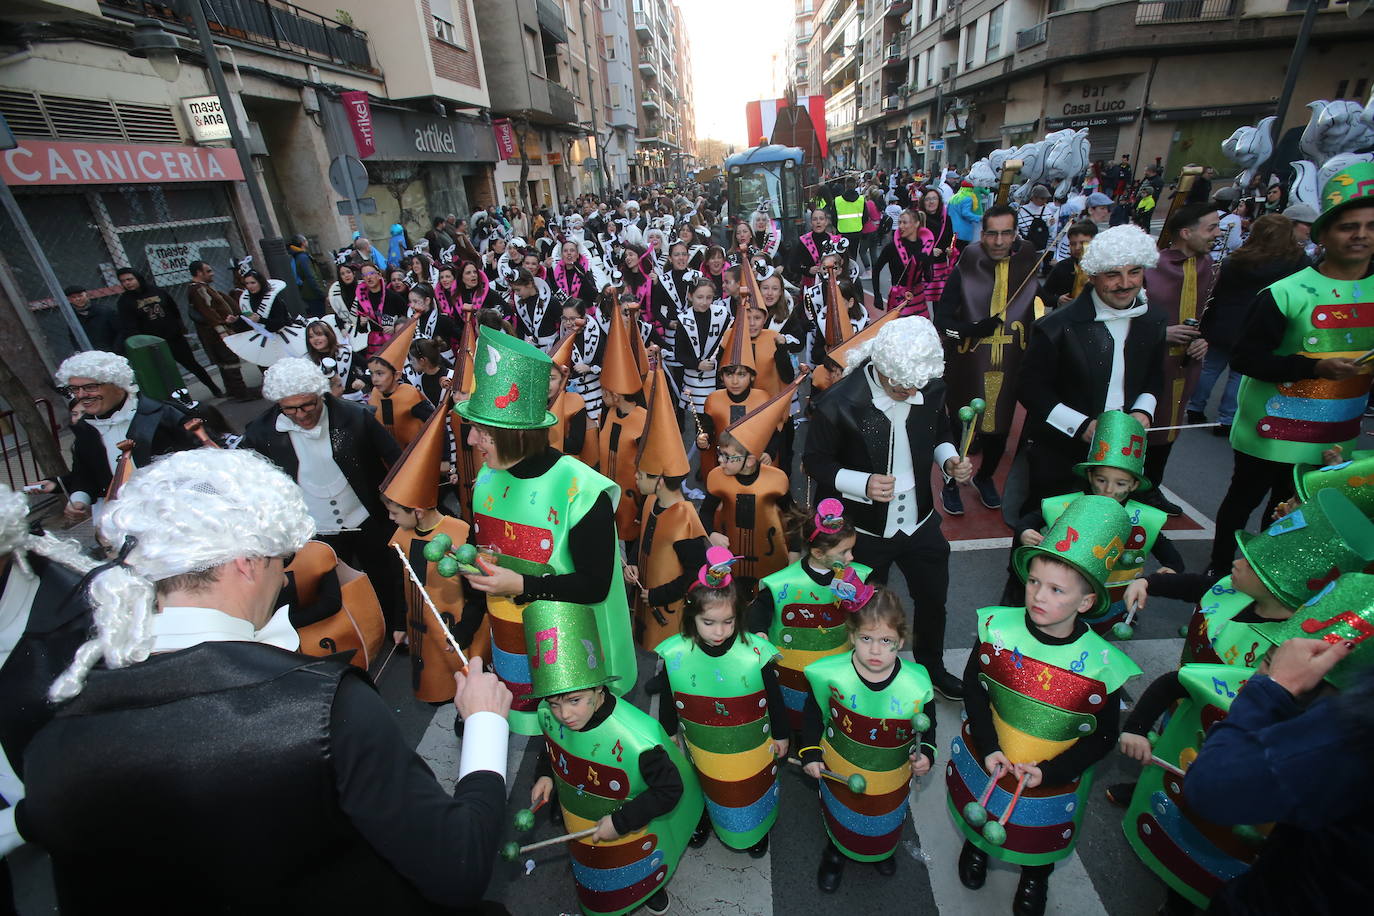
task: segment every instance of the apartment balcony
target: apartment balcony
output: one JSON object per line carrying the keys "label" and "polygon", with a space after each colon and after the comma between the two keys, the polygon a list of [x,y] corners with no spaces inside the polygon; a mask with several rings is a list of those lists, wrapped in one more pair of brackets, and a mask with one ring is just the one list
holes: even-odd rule
{"label": "apartment balcony", "polygon": [[641,101],[641,107],[647,112],[658,113],[661,109],[661,105],[657,93],[651,92],[646,92]]}
{"label": "apartment balcony", "polygon": [[957,37],[961,25],[960,4],[951,0],[952,5],[940,16],[940,34],[942,38],[952,38]]}
{"label": "apartment balcony", "polygon": [[858,63],[858,44],[844,50],[825,66],[822,72],[822,81],[828,83],[840,75],[845,69]]}
{"label": "apartment balcony", "polygon": [[562,5],[554,0],[537,0],[536,11],[539,28],[548,35],[555,43],[566,44],[568,40],[568,36],[565,18]]}
{"label": "apartment balcony", "polygon": [[808,27],[805,29],[798,29],[795,34],[795,41],[797,45],[805,45],[810,41],[814,34],[814,29]]}
{"label": "apartment balcony", "polygon": [[885,68],[905,65],[907,60],[904,41],[895,41],[888,44],[886,47],[882,66]]}
{"label": "apartment balcony", "polygon": [[656,56],[653,52],[641,50],[638,61],[638,68],[642,77],[649,78],[657,78],[659,69]]}
{"label": "apartment balcony", "polygon": [[[363,31],[281,0],[205,0],[210,30],[220,36],[314,61],[331,64],[372,74],[380,74],[380,69],[371,57],[367,33]],[[101,10],[112,18],[124,20],[148,17],[180,25],[190,33],[192,26],[189,16],[179,16],[167,5],[146,0],[101,0]]]}
{"label": "apartment balcony", "polygon": [[1138,26],[1166,22],[1195,22],[1230,18],[1235,11],[1236,0],[1141,0],[1137,6],[1135,21]]}
{"label": "apartment balcony", "polygon": [[899,110],[901,106],[901,99],[896,95],[890,95],[882,98],[881,110],[884,112],[891,112]]}
{"label": "apartment balcony", "polygon": [[638,35],[641,40],[646,40],[652,37],[653,32],[651,15],[645,10],[636,10],[633,15],[635,29]]}
{"label": "apartment balcony", "polygon": [[1042,21],[1031,27],[1017,32],[1016,45],[1016,51],[1019,52],[1042,43],[1046,41],[1048,33],[1048,21]]}
{"label": "apartment balcony", "polygon": [[911,0],[880,0],[883,6],[883,16],[901,16],[910,10],[913,4]]}
{"label": "apartment balcony", "polygon": [[562,123],[577,123],[578,119],[575,99],[570,91],[558,83],[546,81],[548,85],[550,106],[549,110],[555,120]]}

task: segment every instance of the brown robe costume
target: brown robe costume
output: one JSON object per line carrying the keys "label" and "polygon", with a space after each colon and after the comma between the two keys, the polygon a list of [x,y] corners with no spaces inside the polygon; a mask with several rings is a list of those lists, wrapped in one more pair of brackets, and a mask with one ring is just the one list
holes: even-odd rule
{"label": "brown robe costume", "polygon": [[1006,300],[1004,309],[994,311],[994,296],[998,294],[996,262],[986,255],[981,243],[972,243],[963,250],[955,269],[964,297],[950,317],[960,322],[975,323],[996,315],[1002,317],[1002,324],[988,337],[958,341],[946,338],[944,342],[946,363],[944,377],[948,387],[948,403],[952,409],[960,408],[975,398],[984,398],[987,407],[979,424],[979,432],[1004,434],[1009,433],[1016,405],[1016,390],[1021,359],[1029,342],[1032,325],[1044,309],[1036,304],[1039,287],[1033,276],[1040,255],[1023,244],[1008,257],[1005,285],[1000,294]]}
{"label": "brown robe costume", "polygon": [[[1145,272],[1145,289],[1150,305],[1164,312],[1169,326],[1177,325],[1188,319],[1200,319],[1211,293],[1216,277],[1215,265],[1209,254],[1190,259],[1181,251],[1171,248],[1161,252],[1158,266]],[[1185,409],[1201,373],[1203,359],[1185,359],[1187,347],[1183,345],[1170,345],[1164,363],[1164,382],[1163,393],[1155,414],[1154,425],[1162,428],[1185,423]],[[1178,430],[1151,431],[1148,435],[1149,444],[1160,444],[1176,441]]]}
{"label": "brown robe costume", "polygon": [[787,566],[789,562],[784,523],[778,503],[789,493],[790,482],[785,472],[773,466],[761,466],[752,484],[744,487],[739,477],[726,475],[720,467],[710,473],[706,482],[707,492],[721,500],[713,522],[715,530],[727,536],[731,550],[742,559],[735,564],[735,574],[742,579],[759,580]]}
{"label": "brown robe costume", "polygon": [[[693,502],[684,499],[658,512],[657,496],[646,497],[641,517],[638,562],[640,581],[645,590],[668,584],[685,574],[675,548],[677,542],[694,538],[706,539],[706,533]],[[640,646],[651,652],[665,639],[680,632],[680,611],[685,599],[685,590],[682,596],[665,606],[650,607],[642,594],[637,604],[637,612],[642,630]]]}
{"label": "brown robe costume", "polygon": [[624,417],[614,407],[603,410],[598,446],[599,450],[598,472],[616,482],[623,493],[616,510],[617,533],[620,540],[633,541],[638,537],[640,528],[639,512],[643,502],[635,482],[636,460],[639,440],[643,433],[647,415],[645,408],[634,405]]}
{"label": "brown robe costume", "polygon": [[368,402],[374,409],[377,420],[389,431],[403,449],[410,444],[419,433],[429,413],[422,417],[416,415],[415,407],[429,403],[422,393],[412,385],[401,382],[391,395],[384,395],[375,387],[369,396]]}

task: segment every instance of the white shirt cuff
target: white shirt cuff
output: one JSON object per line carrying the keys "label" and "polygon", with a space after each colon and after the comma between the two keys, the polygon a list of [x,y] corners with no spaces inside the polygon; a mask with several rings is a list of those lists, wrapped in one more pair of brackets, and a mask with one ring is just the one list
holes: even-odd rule
{"label": "white shirt cuff", "polygon": [[12,806],[0,811],[0,857],[6,856],[10,852],[24,844],[25,840],[18,832],[15,818],[16,808]]}
{"label": "white shirt cuff", "polygon": [[490,770],[501,776],[503,781],[506,777],[509,731],[508,720],[495,712],[481,711],[464,720],[464,732],[460,753],[459,780],[475,770]]}
{"label": "white shirt cuff", "polygon": [[1140,411],[1149,415],[1153,420],[1157,407],[1157,399],[1153,394],[1147,393],[1142,393],[1136,400],[1131,408],[1131,411]]}
{"label": "white shirt cuff", "polygon": [[836,489],[845,497],[864,504],[871,504],[872,500],[867,495],[866,491],[870,473],[848,469],[841,469],[836,473],[835,484]]}
{"label": "white shirt cuff", "polygon": [[1077,431],[1088,418],[1085,414],[1075,410],[1060,402],[1049,413],[1046,422],[1070,438],[1074,437]]}
{"label": "white shirt cuff", "polygon": [[69,495],[69,502],[82,503],[87,506],[91,506],[94,501],[90,495],[84,491],[75,491]]}
{"label": "white shirt cuff", "polygon": [[944,471],[945,462],[952,458],[957,460],[959,456],[958,451],[952,443],[946,442],[942,442],[934,449],[933,458],[936,466],[946,483],[951,479]]}

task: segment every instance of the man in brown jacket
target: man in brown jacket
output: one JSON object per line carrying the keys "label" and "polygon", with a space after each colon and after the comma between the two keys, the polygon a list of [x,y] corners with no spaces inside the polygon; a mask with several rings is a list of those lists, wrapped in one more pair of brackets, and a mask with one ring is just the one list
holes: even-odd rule
{"label": "man in brown jacket", "polygon": [[206,262],[198,260],[189,265],[191,281],[188,287],[188,301],[198,337],[204,350],[220,369],[227,396],[237,401],[252,401],[257,397],[250,393],[243,379],[239,358],[223,343],[223,336],[244,328],[233,327],[238,323],[238,310],[226,295],[211,285],[214,277],[214,268]]}

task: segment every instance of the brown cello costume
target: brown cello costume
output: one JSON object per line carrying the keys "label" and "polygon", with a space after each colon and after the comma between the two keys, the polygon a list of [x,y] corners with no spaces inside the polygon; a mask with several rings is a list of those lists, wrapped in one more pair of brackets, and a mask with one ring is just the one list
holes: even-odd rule
{"label": "brown cello costume", "polygon": [[[741,396],[733,395],[723,388],[716,390],[706,397],[700,425],[708,440],[708,446],[700,451],[699,479],[704,481],[717,466],[716,447],[719,433],[768,401],[768,394],[761,390],[751,381],[751,387]],[[758,380],[753,347],[749,345],[747,311],[751,293],[748,282],[755,275],[747,258],[741,266],[742,282],[735,315],[730,332],[740,329],[743,333],[731,333],[728,350],[723,347],[720,368],[722,372],[738,366],[748,369],[753,380]],[[757,287],[756,278],[752,286]]]}
{"label": "brown cello costume", "polygon": [[551,357],[556,367],[555,371],[563,380],[548,408],[559,421],[549,428],[549,443],[553,448],[566,453],[565,444],[570,422],[575,422],[580,412],[584,431],[581,449],[575,456],[590,467],[597,467],[599,456],[599,433],[588,415],[585,400],[581,395],[566,389],[567,375],[562,373],[571,370],[573,346],[576,339],[576,332],[566,336],[556,347]]}
{"label": "brown cello costume", "polygon": [[[656,495],[646,496],[640,522],[640,536],[637,555],[640,583],[645,591],[637,607],[641,647],[651,652],[666,638],[680,632],[680,612],[688,586],[688,573],[694,574],[705,563],[706,533],[693,503],[679,495],[678,501],[663,506]],[[645,433],[642,437],[637,469],[646,474],[671,477],[684,477],[690,469],[664,371],[660,365],[650,372],[652,382]]]}
{"label": "brown cello costume", "polygon": [[[1030,339],[1032,325],[1044,309],[1036,304],[1039,286],[1034,277],[1039,255],[1024,243],[1014,250],[1006,261],[994,262],[986,253],[980,241],[966,246],[938,304],[936,324],[945,332],[947,403],[956,409],[976,398],[985,399],[987,407],[979,424],[979,432],[1006,435],[1010,429],[1016,405],[1016,387],[1020,363]],[[968,335],[967,328],[990,317],[1001,319],[993,333],[981,338]],[[951,339],[951,328],[963,339]]]}
{"label": "brown cello costume", "polygon": [[[454,673],[463,669],[461,659],[438,628],[439,624],[414,582],[405,574],[406,628],[412,670],[412,687],[417,698],[425,702],[447,702],[455,695]],[[382,495],[392,502],[410,509],[433,509],[438,503],[439,465],[447,451],[447,412],[451,396],[445,392],[439,410],[394,466],[382,486]],[[424,547],[439,534],[445,534],[457,545],[468,541],[469,525],[464,520],[443,516],[435,526],[426,530],[397,528],[388,544],[400,547],[414,573],[450,631],[454,632],[464,613],[463,579],[440,577],[435,564],[424,557]],[[487,627],[476,627],[479,634],[466,649],[470,657],[487,652]]]}
{"label": "brown cello costume", "polygon": [[[643,500],[635,484],[635,459],[646,424],[647,414],[643,407],[627,403],[620,408],[603,409],[598,439],[598,471],[616,482],[622,492],[615,514],[618,538],[624,541],[634,541],[639,535],[639,515]],[[628,398],[643,391],[643,378],[632,350],[631,338],[638,342],[638,334],[627,331],[621,309],[612,306],[607,312],[610,324],[601,379],[602,389]]]}
{"label": "brown cello costume", "polygon": [[748,309],[757,309],[766,312],[758,277],[751,262],[746,258],[741,263],[741,285],[740,296],[742,309],[722,339],[722,353],[728,355],[734,353],[736,334],[744,334],[749,345],[747,357],[751,360],[756,375],[752,387],[761,390],[769,397],[776,395],[786,383],[780,375],[778,365],[779,335],[777,331],[764,327],[756,335],[752,335],[747,318]]}
{"label": "brown cello costume", "polygon": [[[467,441],[470,425],[455,411],[448,411],[448,421],[450,429],[452,467],[457,480],[455,485],[464,519],[471,523],[472,509],[471,500],[474,483],[481,464]],[[474,387],[474,358],[477,337],[475,311],[462,313],[462,328],[455,356],[453,378],[453,390],[461,396],[470,395]]]}
{"label": "brown cello costume", "polygon": [[338,559],[333,549],[322,541],[309,541],[294,557],[285,571],[293,576],[297,603],[307,606],[316,602],[322,580],[332,572],[339,580],[341,608],[332,615],[297,628],[301,654],[322,657],[341,652],[353,651],[352,664],[365,670],[377,659],[386,636],[384,618],[376,593],[367,577]]}
{"label": "brown cello costume", "polygon": [[[368,399],[378,420],[403,448],[414,441],[433,409],[422,393],[411,384],[400,382],[389,396],[374,388]],[[411,319],[396,334],[381,352],[374,358],[381,360],[398,373],[406,366],[409,348],[413,340],[417,319]]]}

